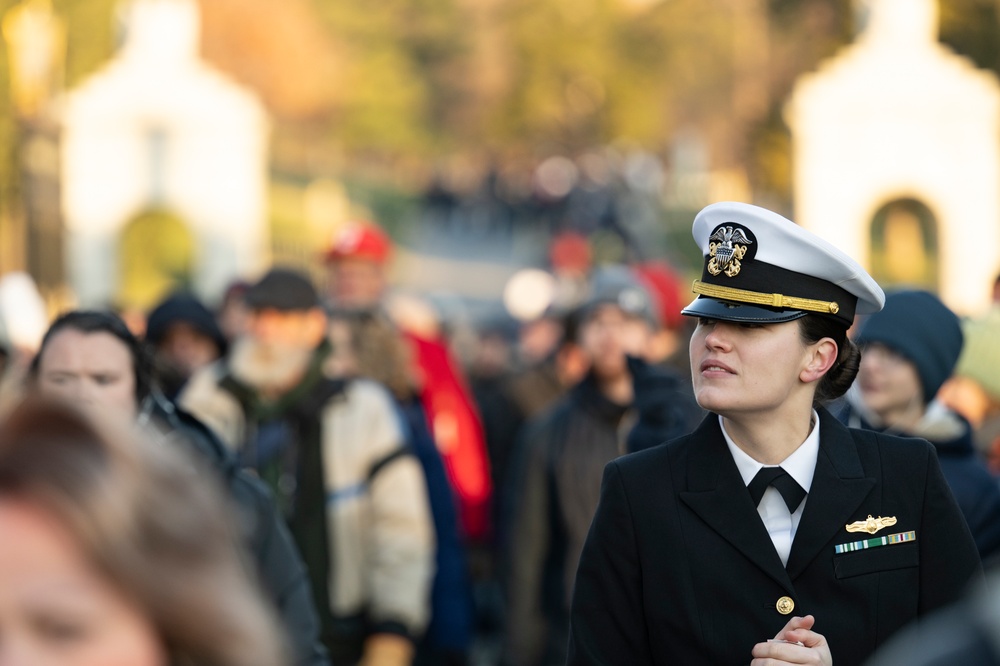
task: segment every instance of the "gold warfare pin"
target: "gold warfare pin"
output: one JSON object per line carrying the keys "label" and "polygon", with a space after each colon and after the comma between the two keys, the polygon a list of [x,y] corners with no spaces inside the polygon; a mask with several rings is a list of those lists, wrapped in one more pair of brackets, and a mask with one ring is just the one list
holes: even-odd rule
{"label": "gold warfare pin", "polygon": [[848,532],[866,532],[870,534],[874,534],[883,528],[897,524],[897,518],[892,516],[874,518],[869,514],[866,520],[854,522],[845,526]]}

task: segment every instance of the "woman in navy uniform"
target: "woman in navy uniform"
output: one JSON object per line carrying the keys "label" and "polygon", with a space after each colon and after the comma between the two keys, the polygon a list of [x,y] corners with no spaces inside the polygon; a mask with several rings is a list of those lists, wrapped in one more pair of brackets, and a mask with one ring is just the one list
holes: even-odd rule
{"label": "woman in navy uniform", "polygon": [[698,296],[683,312],[700,320],[689,346],[697,402],[710,413],[695,432],[658,447],[620,458],[606,466],[600,501],[578,568],[572,607],[569,665],[721,664],[859,664],[903,625],[960,598],[970,582],[983,574],[975,544],[944,479],[931,444],[842,427],[819,403],[841,396],[857,374],[860,353],[845,335],[855,315],[879,311],[885,300],[881,289],[855,261],[829,244],[775,213],[747,204],[721,203],[708,206],[695,219],[693,233],[705,256],[703,275],[692,287]]}

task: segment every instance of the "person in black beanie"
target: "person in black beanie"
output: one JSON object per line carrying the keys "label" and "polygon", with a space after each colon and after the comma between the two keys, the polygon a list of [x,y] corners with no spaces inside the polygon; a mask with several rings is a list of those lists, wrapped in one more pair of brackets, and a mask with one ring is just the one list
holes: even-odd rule
{"label": "person in black beanie", "polygon": [[938,390],[951,375],[962,350],[963,336],[958,317],[930,292],[909,289],[888,295],[884,309],[862,323],[856,340],[863,351],[858,377],[837,417],[846,425],[895,434],[923,437],[935,445],[944,475],[967,521],[983,560],[1000,554],[1000,488],[975,453],[970,425],[965,419],[935,399]]}
{"label": "person in black beanie", "polygon": [[177,292],[168,297],[153,309],[148,316],[145,340],[151,347],[154,358],[154,370],[164,395],[173,401],[189,378],[197,371],[225,355],[228,343],[212,313],[193,295],[183,292]]}

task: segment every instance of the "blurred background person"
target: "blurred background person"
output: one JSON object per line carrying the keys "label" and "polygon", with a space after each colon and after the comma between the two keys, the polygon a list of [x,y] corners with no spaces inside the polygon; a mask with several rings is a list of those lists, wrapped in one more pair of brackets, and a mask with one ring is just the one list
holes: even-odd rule
{"label": "blurred background person", "polygon": [[976,447],[985,460],[992,474],[1000,476],[1000,371],[1000,300],[1000,277],[992,285],[993,298],[989,309],[978,316],[963,319],[962,326],[964,341],[963,349],[953,376],[945,384],[939,393],[939,399],[967,419],[973,427]]}
{"label": "blurred background person", "polygon": [[250,285],[242,280],[236,280],[228,284],[218,308],[217,321],[225,339],[230,343],[246,333],[250,313],[244,300],[245,294]]}
{"label": "blurred background person", "polygon": [[326,314],[308,277],[292,269],[273,268],[246,292],[245,301],[250,310],[248,333],[234,343],[230,356],[193,377],[178,402],[215,430],[249,468],[256,470],[276,494],[309,571],[325,643],[335,664],[408,665],[428,620],[430,586],[433,573],[434,534],[423,471],[408,446],[401,422],[387,390],[371,381],[328,377],[324,370],[332,351]]}
{"label": "blurred background person", "polygon": [[696,402],[692,387],[690,361],[686,350],[693,328],[690,318],[681,315],[681,308],[686,304],[682,295],[680,277],[663,261],[647,261],[629,267],[630,273],[650,294],[657,316],[657,324],[642,354],[629,356],[628,363],[633,383],[634,399],[633,404],[637,417],[636,423],[628,434],[627,449],[631,452],[657,445],[696,428],[706,414]]}
{"label": "blurred background person", "polygon": [[[470,380],[483,422],[494,487],[501,490],[508,486],[511,463],[519,436],[525,423],[536,418],[561,398],[587,374],[589,361],[577,342],[577,314],[575,310],[559,313],[553,309],[538,317],[552,323],[556,336],[539,357],[524,353],[516,339],[519,327],[511,331],[506,327],[483,331],[474,364],[470,368]],[[502,509],[499,496],[494,508],[494,521],[500,521]]]}
{"label": "blurred background person", "polygon": [[72,666],[161,666],[165,664],[213,664],[219,666],[279,666],[287,663],[278,626],[243,567],[233,528],[234,521],[216,487],[191,474],[191,462],[175,449],[154,446],[132,429],[116,428],[108,421],[92,420],[60,403],[33,401],[18,406],[0,428],[0,531],[5,537],[0,553],[0,663]]}
{"label": "blurred background person", "polygon": [[565,340],[565,318],[581,301],[575,300],[565,304],[554,304],[546,309],[540,316],[521,323],[518,329],[517,342],[518,359],[526,369],[543,363],[550,358],[553,352],[557,350],[561,341]]}
{"label": "blurred background person", "polygon": [[[495,495],[492,517],[496,530],[488,557],[478,561],[480,582],[477,586],[477,611],[480,645],[485,645],[493,664],[502,650],[504,609],[502,586],[499,576],[500,563],[504,558],[504,544],[508,541],[503,518],[509,513],[511,477],[517,446],[524,424],[545,411],[583,378],[588,369],[588,362],[576,341],[576,317],[573,311],[559,315],[554,309],[510,332],[485,330],[469,375],[472,388],[483,423]],[[556,337],[543,347],[526,347],[506,335],[517,337],[521,329],[541,324]]]}
{"label": "blurred background person", "polygon": [[325,256],[328,282],[328,299],[337,307],[358,311],[369,311],[381,305],[383,297],[388,289],[387,263],[392,253],[392,243],[388,237],[374,222],[351,222],[335,234]]}
{"label": "blurred background person", "polygon": [[194,373],[226,354],[228,342],[214,316],[203,303],[190,293],[178,292],[168,297],[157,305],[148,315],[144,340],[151,345],[158,386],[168,399],[173,400]]}
{"label": "blurred background person", "polygon": [[[492,490],[488,458],[480,419],[466,381],[445,340],[433,323],[428,327],[426,317],[421,317],[420,331],[390,320],[387,308],[387,265],[392,249],[388,236],[373,223],[351,223],[337,232],[325,255],[328,280],[327,298],[333,310],[343,310],[365,315],[370,335],[386,341],[385,355],[407,365],[398,371],[409,375],[423,406],[427,420],[459,503],[459,513],[464,536],[474,542],[481,542],[489,538],[489,509]],[[401,347],[392,339],[400,334],[405,344]]]}
{"label": "blurred background person", "polygon": [[420,462],[427,483],[428,497],[435,533],[435,569],[431,592],[430,617],[425,634],[418,643],[414,663],[420,666],[456,666],[467,663],[472,645],[474,626],[473,601],[467,551],[459,523],[457,502],[438,450],[426,422],[419,396],[414,391],[404,370],[405,366],[384,353],[389,348],[402,355],[401,339],[394,335],[388,340],[374,339],[363,314],[338,311],[331,316],[330,337],[333,347],[329,361],[325,366],[330,376],[348,379],[364,378],[378,382],[390,389],[405,425],[407,443]]}
{"label": "blurred background person", "polygon": [[216,474],[204,476],[204,483],[222,482],[237,511],[239,536],[255,567],[255,574],[269,600],[275,606],[287,631],[295,665],[318,666],[329,663],[319,640],[319,625],[305,568],[270,492],[260,480],[241,470],[234,457],[204,425],[166,399],[154,384],[150,359],[138,339],[131,334],[124,322],[111,312],[71,311],[57,318],[46,333],[30,367],[29,384],[41,394],[65,400],[101,417],[144,426],[156,442],[192,453]]}
{"label": "blurred background person", "polygon": [[[516,344],[518,324],[507,317],[496,316],[476,326],[473,353],[467,368],[470,388],[482,421],[485,441],[489,458],[492,484],[495,489],[503,488],[503,473],[506,468],[507,457],[523,421],[523,415],[510,393],[509,379],[518,369],[518,358]],[[494,502],[493,523],[496,519]]]}
{"label": "blurred background person", "polygon": [[[686,286],[681,278],[670,265],[663,261],[644,261],[630,267],[639,282],[645,286],[654,301],[660,324],[649,345],[645,358],[649,362],[669,370],[683,383],[685,391],[691,394],[691,404],[695,405],[691,383],[691,370],[686,347],[694,328],[689,317],[682,316],[681,310],[686,304]],[[702,414],[700,410],[692,427],[700,423]]]}
{"label": "blurred background person", "polygon": [[963,336],[959,320],[937,297],[926,291],[909,290],[888,294],[883,310],[864,319],[855,340],[863,351],[857,379],[837,417],[848,426],[924,438],[935,446],[943,473],[964,515],[984,562],[996,556],[1000,550],[1000,488],[974,450],[971,427],[963,417],[936,400],[937,392],[952,373],[961,353]]}
{"label": "blurred background person", "polygon": [[[626,452],[626,438],[637,418],[632,406],[635,396],[627,356],[642,356],[659,324],[650,295],[625,267],[609,267],[595,273],[590,295],[578,313],[577,342],[588,361],[589,373],[547,412],[525,426],[524,438],[511,475],[509,532],[505,530],[505,588],[507,604],[503,663],[512,666],[545,666],[564,663],[568,638],[569,602],[579,557],[598,500],[604,464]],[[686,432],[683,422],[674,422],[672,437]]]}

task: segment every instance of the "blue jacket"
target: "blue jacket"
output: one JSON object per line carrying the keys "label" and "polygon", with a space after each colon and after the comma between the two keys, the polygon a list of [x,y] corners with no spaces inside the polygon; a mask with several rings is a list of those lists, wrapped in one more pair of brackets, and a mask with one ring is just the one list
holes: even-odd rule
{"label": "blue jacket", "polygon": [[400,405],[401,414],[408,429],[410,446],[420,462],[426,477],[430,505],[437,539],[436,556],[437,570],[432,584],[431,601],[431,619],[423,640],[427,647],[433,651],[464,652],[470,648],[473,635],[473,612],[472,595],[465,550],[459,531],[456,502],[440,455],[426,422],[420,402],[415,399]]}

